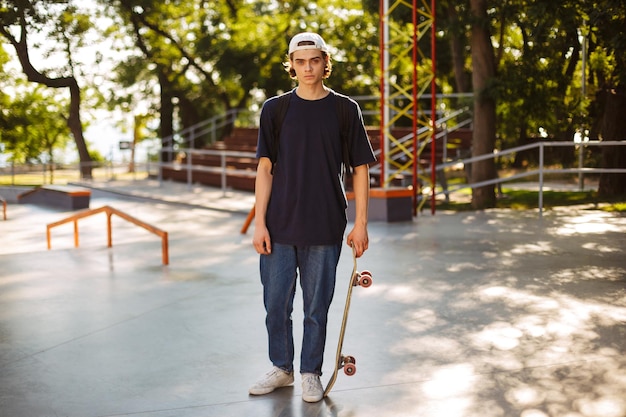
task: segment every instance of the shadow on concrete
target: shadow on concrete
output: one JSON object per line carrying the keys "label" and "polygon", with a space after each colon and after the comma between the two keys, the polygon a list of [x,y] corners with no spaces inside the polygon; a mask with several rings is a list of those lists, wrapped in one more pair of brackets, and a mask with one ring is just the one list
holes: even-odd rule
{"label": "shadow on concrete", "polygon": [[[536,212],[493,211],[474,213],[440,213],[399,224],[377,223],[370,224],[370,249],[358,264],[374,273],[373,287],[355,289],[344,350],[357,358],[358,371],[352,378],[341,374],[332,393],[322,403],[308,404],[301,400],[300,382],[263,397],[250,397],[246,389],[269,368],[257,257],[250,245],[251,237],[238,234],[246,215],[94,192],[92,206],[110,205],[170,232],[170,266],[160,265],[160,242],[146,232],[120,222],[113,227],[114,247],[106,248],[103,219],[81,223],[81,248],[73,248],[72,228],[55,231],[53,251],[45,250],[45,224],[63,217],[64,213],[27,205],[11,206],[11,218],[0,225],[0,408],[6,416],[288,416],[399,416],[534,417],[549,416],[620,417],[626,415],[626,217],[582,208],[549,211],[540,221]],[[346,249],[340,262],[336,300],[331,310],[324,380],[330,374],[351,265]],[[301,305],[296,301],[294,317],[295,339],[301,339]]]}

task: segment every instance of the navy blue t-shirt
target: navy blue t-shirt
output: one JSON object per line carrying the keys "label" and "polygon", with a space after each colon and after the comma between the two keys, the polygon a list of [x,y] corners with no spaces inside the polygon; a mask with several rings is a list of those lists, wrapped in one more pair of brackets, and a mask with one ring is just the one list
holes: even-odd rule
{"label": "navy blue t-shirt", "polygon": [[[341,99],[332,92],[324,98],[317,100],[305,100],[297,96],[294,89],[280,132],[279,151],[274,169],[272,188],[267,211],[266,222],[272,242],[294,245],[327,245],[341,243],[347,222],[346,213],[347,203],[343,184],[340,127],[335,100]],[[356,102],[350,100],[348,145],[350,162],[353,167],[373,162],[375,158],[363,122],[361,112]],[[272,119],[277,103],[275,96],[264,103],[261,114],[257,153],[257,157],[269,157],[272,144]]]}

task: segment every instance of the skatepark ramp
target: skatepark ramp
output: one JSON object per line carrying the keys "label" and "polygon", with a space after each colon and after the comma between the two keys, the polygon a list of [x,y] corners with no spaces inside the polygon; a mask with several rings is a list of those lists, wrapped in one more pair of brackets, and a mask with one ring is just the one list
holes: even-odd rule
{"label": "skatepark ramp", "polygon": [[89,207],[91,192],[89,189],[70,185],[54,185],[50,184],[35,188],[19,195],[17,200],[21,204],[36,204],[43,205],[70,210],[84,209]]}
{"label": "skatepark ramp", "polygon": [[112,226],[111,217],[114,214],[136,225],[141,227],[162,238],[162,261],[163,265],[169,265],[168,232],[164,231],[135,218],[110,206],[104,206],[100,208],[82,211],[59,221],[51,223],[47,225],[47,240],[48,250],[51,250],[51,229],[64,224],[74,222],[74,243],[75,247],[79,247],[79,237],[78,220],[87,217],[104,212],[107,216],[107,236],[108,248],[112,247]]}

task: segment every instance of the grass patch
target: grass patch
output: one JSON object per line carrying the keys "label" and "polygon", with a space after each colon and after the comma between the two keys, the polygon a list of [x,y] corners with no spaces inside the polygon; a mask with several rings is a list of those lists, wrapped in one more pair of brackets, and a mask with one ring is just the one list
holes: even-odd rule
{"label": "grass patch", "polygon": [[[548,210],[555,207],[562,207],[578,205],[593,205],[594,208],[612,212],[626,212],[626,196],[609,199],[599,198],[596,191],[543,191],[543,209]],[[496,208],[519,210],[539,209],[539,192],[527,190],[515,190],[503,188],[503,195],[497,198],[496,204]],[[457,211],[473,211],[470,201],[456,202],[452,201],[447,203],[437,203],[437,209]],[[464,193],[471,197],[471,192],[468,188]],[[424,207],[430,207],[427,202]]]}
{"label": "grass patch", "polygon": [[[21,173],[13,175],[9,174],[0,175],[0,186],[22,186],[35,187],[47,184],[65,185],[69,182],[81,181],[80,173],[75,170],[64,170],[60,169],[54,171],[52,178],[48,171],[45,176],[42,172]],[[127,173],[129,172],[117,172],[113,175],[109,170],[102,168],[97,168],[92,171],[93,180],[107,181],[113,179],[125,180],[142,179],[147,177],[147,172]]]}
{"label": "grass patch", "polygon": [[[4,175],[0,176],[0,185],[5,186],[26,186],[33,187],[51,183],[50,177],[48,177],[44,180],[42,173],[37,174],[33,173],[31,174],[21,174],[12,176],[10,175]],[[77,179],[75,175],[70,178],[60,175],[55,174],[53,184],[67,184],[68,181],[76,180]]]}
{"label": "grass patch", "polygon": [[[587,191],[580,192],[566,191],[543,191],[543,207],[547,208],[559,206],[567,206],[585,204],[598,204],[598,199],[595,192]],[[539,208],[539,191],[516,190],[512,190],[504,188],[502,197],[497,199],[497,208],[527,209]]]}
{"label": "grass patch", "polygon": [[609,212],[613,212],[626,213],[626,202],[619,202],[615,203],[611,203],[607,205],[602,205],[600,208],[601,210]]}

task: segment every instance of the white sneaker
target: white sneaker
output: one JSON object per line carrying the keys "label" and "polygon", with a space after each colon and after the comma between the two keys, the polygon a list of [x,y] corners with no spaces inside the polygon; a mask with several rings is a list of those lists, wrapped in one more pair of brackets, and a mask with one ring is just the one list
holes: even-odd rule
{"label": "white sneaker", "polygon": [[324,391],[321,383],[320,376],[314,374],[306,373],[302,375],[302,387],[303,391],[302,395],[302,399],[307,402],[317,402],[323,399]]}
{"label": "white sneaker", "polygon": [[291,385],[294,381],[293,372],[289,373],[275,366],[274,366],[271,371],[267,373],[264,377],[254,384],[249,390],[249,394],[254,395],[263,395],[272,392],[276,389],[282,387]]}

